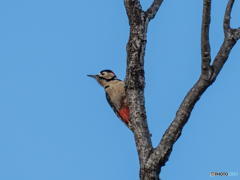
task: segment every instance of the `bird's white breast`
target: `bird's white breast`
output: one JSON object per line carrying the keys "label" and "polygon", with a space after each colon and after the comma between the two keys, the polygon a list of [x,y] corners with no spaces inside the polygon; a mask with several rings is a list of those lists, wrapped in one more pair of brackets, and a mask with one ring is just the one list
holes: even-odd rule
{"label": "bird's white breast", "polygon": [[105,90],[107,94],[108,93],[109,96],[111,101],[118,110],[121,107],[125,100],[125,86],[124,81],[115,80],[108,83],[109,88],[108,86]]}

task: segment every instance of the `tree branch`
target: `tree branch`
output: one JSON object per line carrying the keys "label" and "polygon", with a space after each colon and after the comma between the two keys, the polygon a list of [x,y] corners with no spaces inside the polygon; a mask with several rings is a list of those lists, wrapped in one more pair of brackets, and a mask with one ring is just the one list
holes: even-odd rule
{"label": "tree branch", "polygon": [[232,49],[236,43],[236,40],[235,39],[231,39],[225,38],[223,43],[217,55],[214,60],[212,67],[213,71],[211,79],[211,81],[215,81],[216,78],[223,67],[228,58],[230,53]]}
{"label": "tree branch", "polygon": [[163,1],[164,0],[154,0],[150,7],[147,9],[146,14],[147,18],[150,20],[154,18],[160,7]]}
{"label": "tree branch", "polygon": [[[229,0],[226,10],[224,18],[224,31],[228,33],[226,34],[223,43],[216,57],[215,57],[212,67],[210,64],[210,48],[208,36],[209,30],[210,18],[211,0],[204,0],[203,8],[202,39],[202,72],[199,79],[186,95],[179,108],[174,119],[168,128],[165,132],[158,146],[154,150],[150,156],[147,162],[146,167],[148,168],[153,167],[157,167],[161,169],[165,164],[167,162],[172,150],[174,144],[180,136],[183,128],[185,124],[186,124],[195,105],[205,91],[215,80],[217,76],[221,70],[224,64],[227,60],[230,52],[239,38],[240,30],[235,28],[234,30],[230,28],[230,16],[234,0]],[[206,64],[208,68],[204,68]],[[207,77],[204,75],[209,74]]]}
{"label": "tree branch", "polygon": [[159,144],[149,158],[146,166],[149,167],[156,167],[160,168],[165,165],[166,161],[167,162],[172,150],[174,144],[177,140],[181,134],[182,130],[184,126],[187,122],[193,109],[195,104],[200,98],[209,85],[208,81],[204,81],[203,79],[199,79],[196,83],[190,90],[185,97],[179,108],[173,121],[165,132]]}
{"label": "tree branch", "polygon": [[210,69],[211,56],[211,52],[209,40],[209,32],[211,17],[211,0],[204,0],[203,7],[202,23],[201,38],[201,47],[202,65],[202,72],[203,78],[208,79],[210,75],[209,73]]}
{"label": "tree branch", "polygon": [[224,17],[223,26],[225,36],[224,41],[217,55],[214,60],[213,65],[212,63],[213,73],[211,79],[214,81],[221,70],[223,66],[227,60],[230,53],[233,47],[239,39],[240,37],[240,30],[238,29],[232,29],[230,25],[231,21],[231,16],[232,8],[234,4],[235,0],[229,0],[226,8]]}
{"label": "tree branch", "polygon": [[240,28],[235,29],[233,31],[234,37],[237,41],[238,40],[240,39]]}
{"label": "tree branch", "polygon": [[224,31],[225,36],[227,36],[228,33],[231,28],[230,27],[231,13],[233,5],[235,0],[229,0],[228,4],[227,5],[224,17],[224,21],[223,25]]}

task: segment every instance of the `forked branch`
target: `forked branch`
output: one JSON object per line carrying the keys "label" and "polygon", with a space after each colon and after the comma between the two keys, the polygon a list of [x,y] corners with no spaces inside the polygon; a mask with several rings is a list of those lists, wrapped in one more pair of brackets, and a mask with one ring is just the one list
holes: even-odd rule
{"label": "forked branch", "polygon": [[235,0],[230,0],[228,3],[225,14],[224,24],[223,24],[225,36],[231,36],[228,38],[232,38],[231,37],[235,39],[235,40],[239,40],[240,38],[240,28],[236,28],[236,29],[231,28],[230,23],[231,17],[231,13]]}
{"label": "forked branch", "polygon": [[157,180],[161,169],[168,160],[174,144],[180,136],[183,128],[187,122],[196,103],[208,87],[213,83],[226,62],[231,51],[237,41],[240,37],[240,29],[233,29],[230,25],[230,17],[234,1],[235,0],[229,0],[224,16],[223,27],[225,36],[221,48],[211,64],[211,51],[209,39],[209,33],[211,14],[211,0],[203,0],[202,30],[201,31],[201,63],[201,73],[198,80],[186,95],[179,108],[174,119],[164,134],[158,146],[154,149],[152,145],[150,134],[148,127],[145,109],[144,94],[145,81],[144,72],[144,58],[146,43],[146,35],[149,21],[154,18],[163,1],[164,0],[154,0],[153,2],[147,11],[143,11],[139,0],[124,0],[125,6],[129,21],[130,29],[130,34],[127,46],[127,70],[125,82],[126,82],[126,92],[130,110],[130,114],[131,130],[133,131],[138,152],[140,164],[140,176],[141,180]]}
{"label": "forked branch", "polygon": [[212,75],[211,80],[214,81],[221,70],[223,66],[227,60],[230,53],[232,49],[238,40],[239,40],[240,36],[239,37],[240,32],[239,28],[237,29],[231,28],[231,24],[230,26],[231,20],[231,16],[232,8],[234,4],[235,0],[229,0],[228,4],[227,5],[224,17],[223,26],[225,37],[221,47],[217,55],[214,60],[213,64],[212,65],[213,72]]}
{"label": "forked branch", "polygon": [[167,162],[172,150],[174,144],[177,140],[181,134],[182,130],[184,126],[187,122],[194,107],[196,103],[204,92],[215,80],[228,58],[229,54],[236,42],[239,38],[239,29],[232,29],[230,26],[230,17],[234,1],[235,0],[229,0],[225,13],[224,20],[224,27],[225,37],[222,45],[217,55],[214,60],[212,66],[211,64],[209,36],[210,14],[211,10],[211,0],[203,0],[202,32],[201,46],[202,48],[202,71],[200,76],[198,80],[195,84],[186,95],[179,108],[174,119],[168,128],[165,132],[159,144],[150,156],[147,163],[147,167],[157,167],[161,168]]}

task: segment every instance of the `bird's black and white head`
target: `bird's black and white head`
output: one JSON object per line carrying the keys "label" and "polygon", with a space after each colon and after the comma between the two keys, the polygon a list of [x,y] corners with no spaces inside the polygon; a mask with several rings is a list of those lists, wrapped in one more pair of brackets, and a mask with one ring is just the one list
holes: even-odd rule
{"label": "bird's black and white head", "polygon": [[117,80],[117,78],[114,72],[110,70],[103,70],[101,71],[100,72],[100,73],[96,75],[88,75],[88,76],[93,78],[96,79],[99,84],[104,87],[108,85],[111,81],[116,80]]}

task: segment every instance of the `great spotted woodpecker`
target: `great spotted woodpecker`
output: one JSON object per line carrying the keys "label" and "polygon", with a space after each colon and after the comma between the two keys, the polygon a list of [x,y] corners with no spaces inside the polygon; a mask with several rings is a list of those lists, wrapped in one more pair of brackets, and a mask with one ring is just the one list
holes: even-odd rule
{"label": "great spotted woodpecker", "polygon": [[101,70],[99,74],[95,75],[88,75],[88,76],[93,78],[104,88],[106,95],[107,100],[109,104],[117,116],[128,126],[129,126],[129,121],[130,117],[129,110],[125,93],[125,86],[124,81],[118,80],[114,72],[110,70]]}

